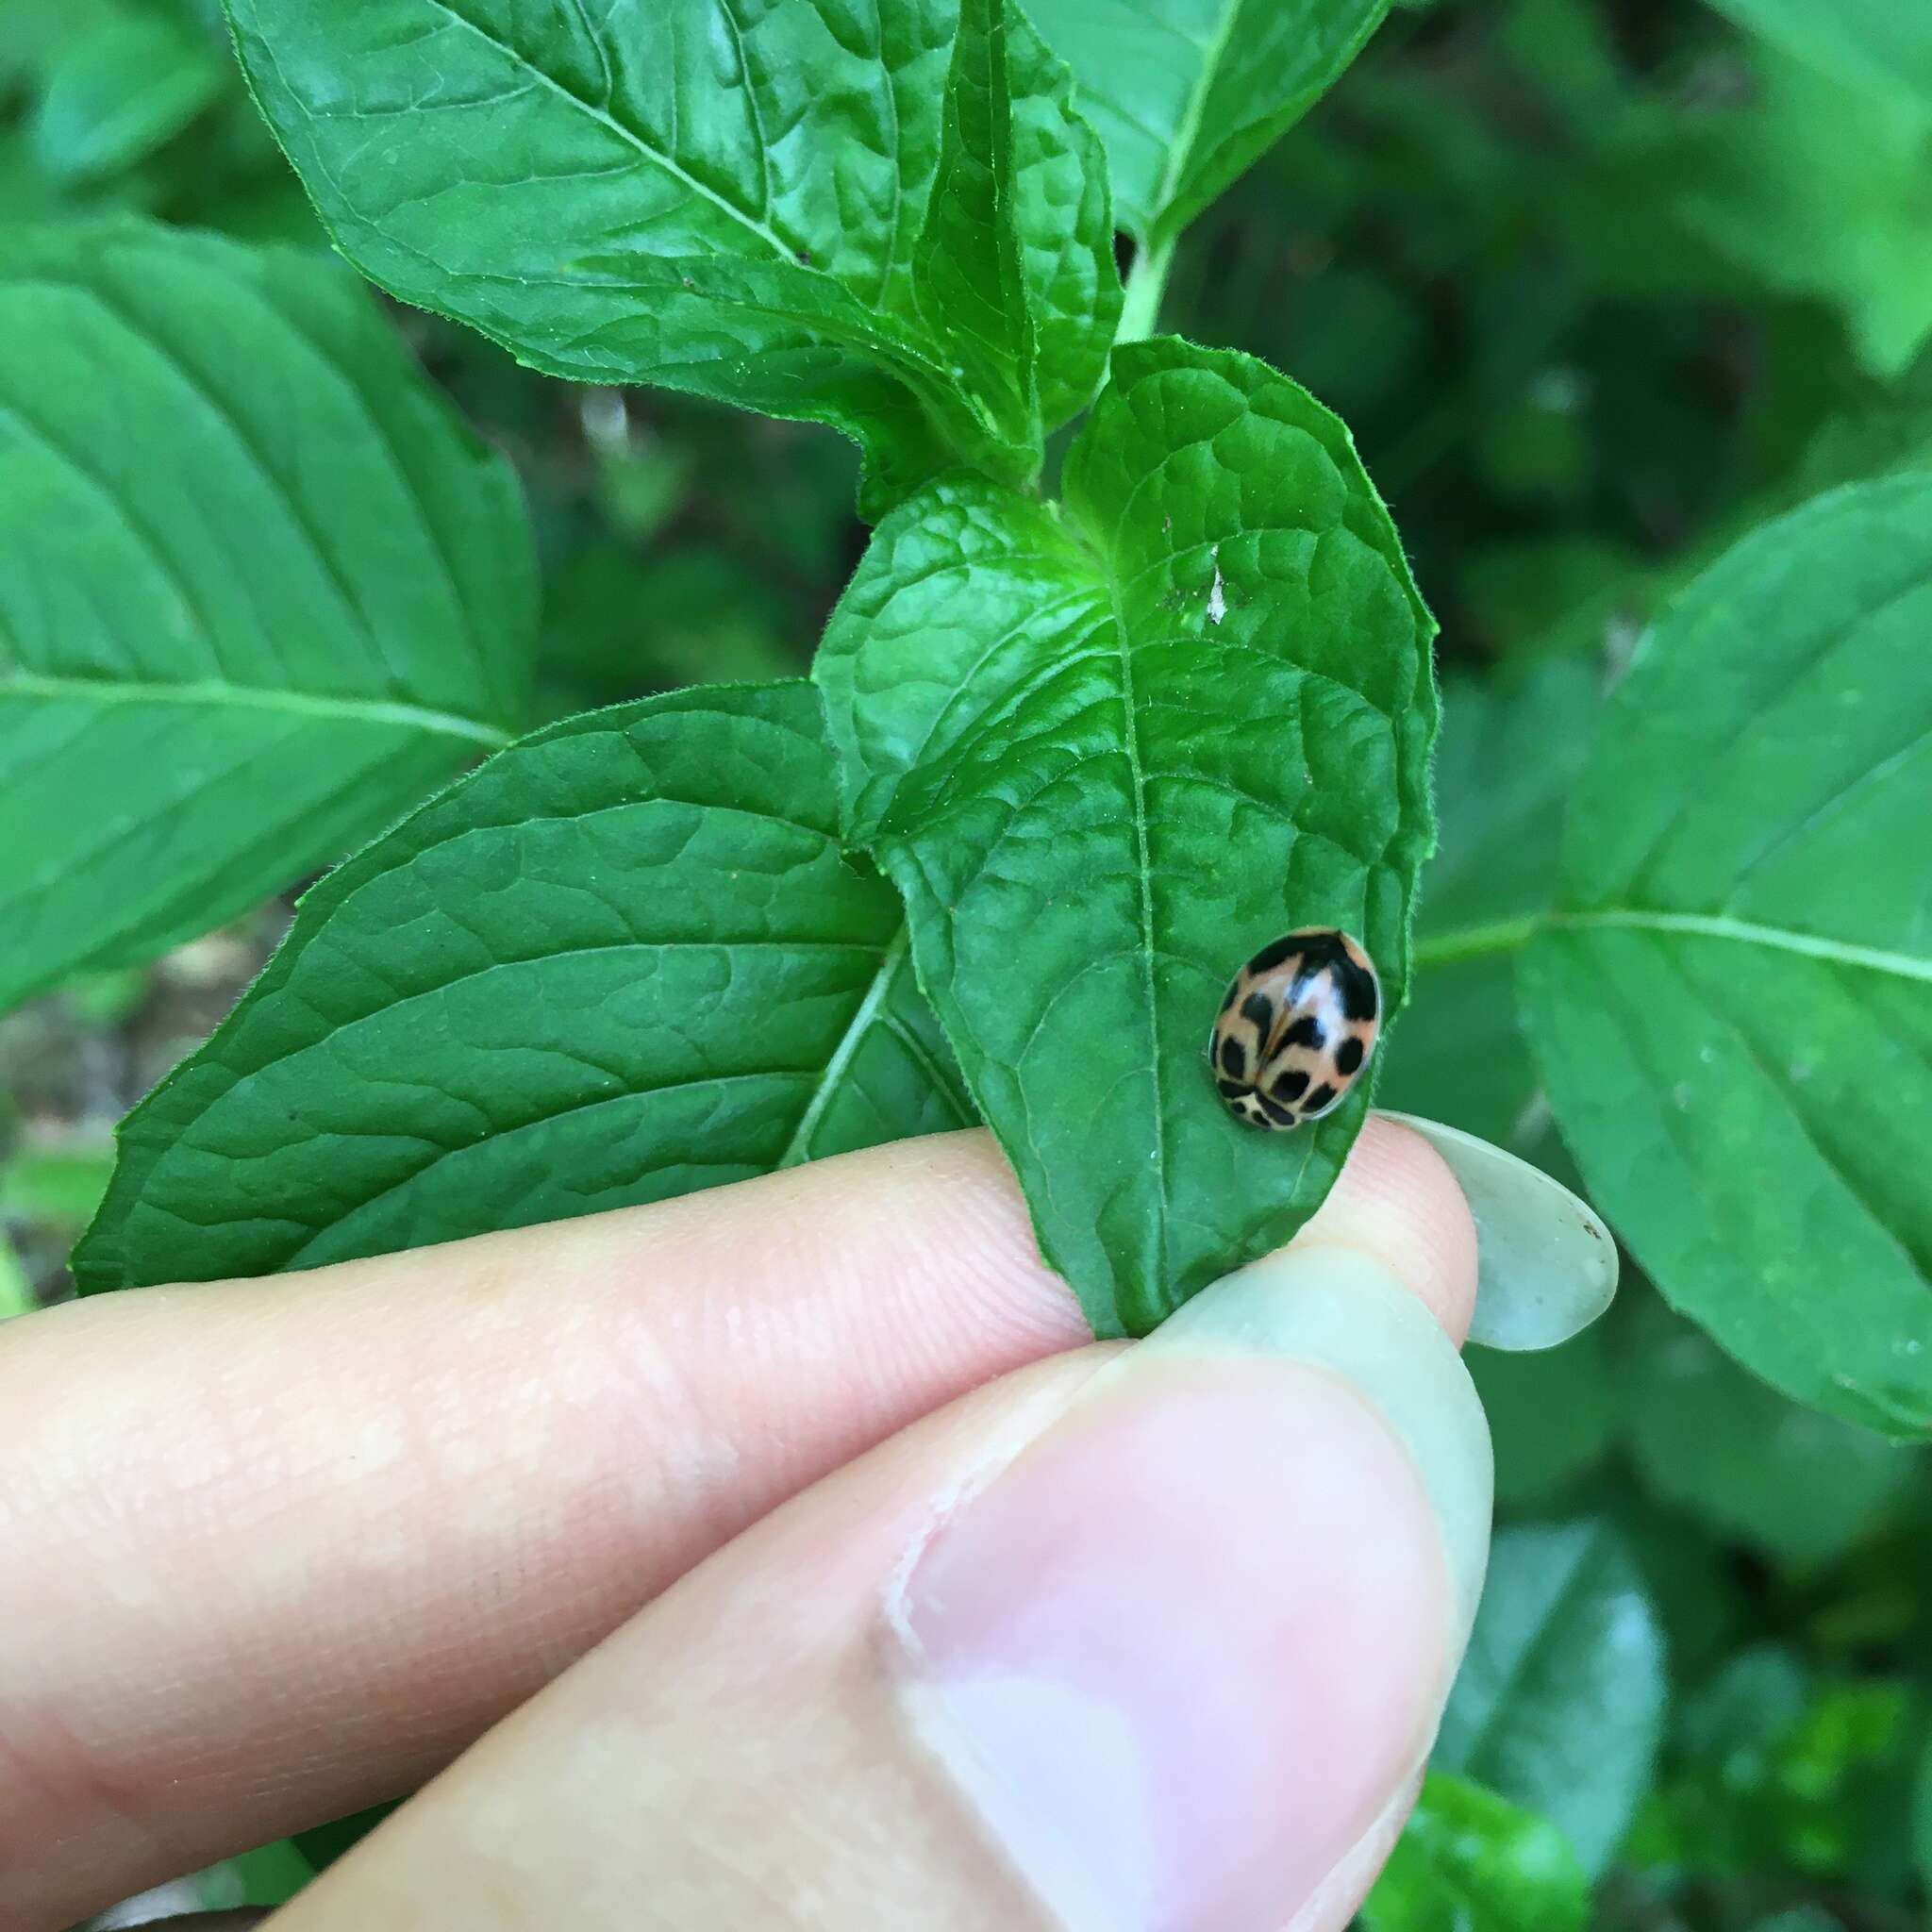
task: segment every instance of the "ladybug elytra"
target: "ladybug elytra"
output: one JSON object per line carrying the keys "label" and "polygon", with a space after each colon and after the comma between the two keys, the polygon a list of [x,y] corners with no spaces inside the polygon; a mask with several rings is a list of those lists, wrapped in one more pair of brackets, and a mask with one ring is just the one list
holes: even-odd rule
{"label": "ladybug elytra", "polygon": [[1359,942],[1339,929],[1318,927],[1294,930],[1257,952],[1234,976],[1214,1025],[1210,1046],[1216,1087],[1230,1112],[1252,1124],[1274,1129],[1291,1128],[1330,1112],[1353,1086],[1374,1053],[1379,1031],[1381,998],[1376,970]]}

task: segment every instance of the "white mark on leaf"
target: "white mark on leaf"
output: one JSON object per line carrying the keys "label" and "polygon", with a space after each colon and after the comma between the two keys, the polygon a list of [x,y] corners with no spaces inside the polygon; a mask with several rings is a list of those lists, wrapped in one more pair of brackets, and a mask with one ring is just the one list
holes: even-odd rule
{"label": "white mark on leaf", "polygon": [[1213,576],[1208,599],[1207,613],[1209,623],[1219,625],[1224,620],[1227,609],[1224,578],[1218,561],[1218,543],[1209,551],[1213,563]]}

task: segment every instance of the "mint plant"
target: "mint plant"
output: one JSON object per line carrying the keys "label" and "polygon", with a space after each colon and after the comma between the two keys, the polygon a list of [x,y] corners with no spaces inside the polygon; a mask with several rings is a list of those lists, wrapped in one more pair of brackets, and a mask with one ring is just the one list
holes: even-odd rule
{"label": "mint plant", "polygon": [[[1570,1162],[1663,1297],[1760,1382],[1691,1335],[1727,1415],[1794,1398],[1875,1515],[1902,1487],[1881,1440],[1932,1435],[1932,465],[1922,420],[1888,415],[1682,570],[1617,684],[1568,651],[1449,692],[1442,754],[1429,615],[1399,532],[1341,420],[1281,369],[1158,329],[1179,238],[1341,75],[1383,21],[1388,0],[887,0],[534,9],[504,0],[226,0],[245,81],[341,256],[388,295],[477,331],[548,378],[664,389],[839,431],[858,444],[869,540],[804,679],[701,686],[530,724],[538,545],[508,465],[463,427],[353,273],[309,250],[197,235],[125,214],[0,230],[0,1003],[157,954],[332,864],[235,1012],[135,1110],[75,1272],[85,1291],[303,1268],[714,1187],[837,1152],[983,1121],[1012,1160],[1045,1254],[1102,1335],[1143,1334],[1208,1281],[1288,1239],[1322,1201],[1369,1108],[1371,1076],[1321,1124],[1264,1136],[1226,1116],[1204,1057],[1228,975],[1279,931],[1333,924],[1367,946],[1386,1000],[1379,1097]],[[1581,1894],[1637,1815],[1664,1722],[1661,1639],[1614,1609],[1637,1571],[1620,1541],[1583,1528],[1498,1545],[1508,1585],[1465,1676],[1418,1832],[1370,1917],[1423,1925],[1441,1895],[1487,1899],[1498,1924],[1581,1924]],[[1932,42],[1884,9],[1730,0],[1795,93],[1883,85],[1890,188],[1920,178]],[[1874,245],[1778,269],[1836,304],[1868,370],[1895,375],[1932,329],[1922,281],[1874,265]],[[1725,1453],[1700,1457],[1652,1416],[1635,1451],[1750,1538],[1779,1539]],[[1741,174],[1701,184],[1686,222],[1742,260],[1768,246]],[[1584,1790],[1536,1740],[1552,1709],[1580,1734],[1620,1699],[1625,1722]],[[81,127],[50,109],[77,179],[153,140],[140,116]],[[151,124],[169,127],[218,87],[193,53]],[[1518,1736],[1507,1722],[1530,1654],[1552,1680]],[[1807,1512],[1807,1552],[1840,1547]]]}
{"label": "mint plant", "polygon": [[[1232,1130],[1200,1069],[1206,1030],[1232,965],[1286,924],[1334,924],[1360,933],[1399,1008],[1414,886],[1429,841],[1426,768],[1436,714],[1424,612],[1393,530],[1339,421],[1265,365],[1167,339],[1122,349],[1066,459],[1059,501],[1040,494],[1045,434],[1093,395],[1122,312],[1104,153],[1072,105],[1074,81],[1016,14],[937,5],[895,10],[876,45],[809,5],[772,8],[741,47],[686,71],[675,11],[623,34],[427,9],[417,37],[378,12],[240,8],[236,41],[258,97],[345,252],[403,296],[474,322],[548,372],[672,384],[845,427],[866,451],[861,505],[888,513],[831,626],[811,691],[717,692],[559,726],[406,823],[312,898],[275,967],[214,1041],[130,1122],[118,1184],[76,1265],[87,1286],[289,1265],[638,1199],[982,1114],[1008,1146],[1035,1204],[1042,1243],[1104,1333],[1141,1332],[1216,1273],[1285,1239],[1320,1201],[1361,1120],[1367,1094],[1288,1151]],[[293,1190],[269,1215],[222,1203],[265,1170],[205,1156],[267,1106]],[[1224,171],[1194,116],[1168,138],[1169,188]],[[409,1124],[364,1055],[373,1052],[418,1095]],[[315,1131],[360,1149],[325,1172],[312,1161]],[[653,872],[651,838],[675,839],[677,880]],[[531,1021],[561,1001],[573,1017],[547,1041]],[[410,881],[432,925],[408,943]],[[475,153],[496,155],[504,182],[476,178]]]}

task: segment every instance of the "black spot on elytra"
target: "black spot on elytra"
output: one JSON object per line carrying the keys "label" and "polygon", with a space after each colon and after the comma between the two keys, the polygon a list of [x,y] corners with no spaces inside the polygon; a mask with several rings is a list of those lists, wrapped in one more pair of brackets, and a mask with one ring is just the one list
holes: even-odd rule
{"label": "black spot on elytra", "polygon": [[1301,1111],[1304,1117],[1311,1117],[1330,1106],[1337,1098],[1337,1089],[1325,1083],[1307,1094],[1301,1106]]}
{"label": "black spot on elytra", "polygon": [[1258,1038],[1264,1041],[1275,1016],[1274,1004],[1265,993],[1252,991],[1243,1002],[1241,1010],[1241,1017],[1256,1027]]}
{"label": "black spot on elytra", "polygon": [[1294,1109],[1277,1104],[1266,1094],[1257,1091],[1254,1097],[1259,1108],[1269,1120],[1278,1126],[1289,1126],[1295,1124],[1297,1117]]}
{"label": "black spot on elytra", "polygon": [[1364,1058],[1364,1049],[1359,1037],[1350,1035],[1340,1043],[1334,1055],[1334,1065],[1342,1075],[1350,1075],[1357,1072],[1361,1065]]}
{"label": "black spot on elytra", "polygon": [[1330,968],[1339,960],[1346,959],[1347,955],[1342,937],[1333,930],[1314,930],[1301,936],[1294,943],[1303,955],[1304,963],[1302,969],[1303,974]]}
{"label": "black spot on elytra", "polygon": [[1220,1050],[1220,1061],[1224,1072],[1235,1080],[1244,1080],[1247,1074],[1247,1058],[1246,1050],[1241,1041],[1230,1034],[1222,1039]]}
{"label": "black spot on elytra", "polygon": [[1271,943],[1256,955],[1248,963],[1247,971],[1257,975],[1272,972],[1283,964],[1302,947],[1302,941],[1292,938],[1283,938]]}
{"label": "black spot on elytra", "polygon": [[1245,1083],[1224,1078],[1217,1078],[1216,1083],[1217,1090],[1224,1099],[1233,1100],[1241,1099],[1252,1091]]}
{"label": "black spot on elytra", "polygon": [[1378,1009],[1378,993],[1374,976],[1342,953],[1334,963],[1333,971],[1344,1015],[1351,1021],[1363,1022],[1374,1020]]}
{"label": "black spot on elytra", "polygon": [[1305,1070],[1293,1069],[1283,1073],[1271,1082],[1269,1091],[1274,1098],[1284,1103],[1298,1101],[1306,1091],[1309,1083],[1309,1075]]}
{"label": "black spot on elytra", "polygon": [[1286,1029],[1278,1043],[1280,1047],[1304,1047],[1320,1050],[1324,1042],[1324,1035],[1317,1017],[1306,1013]]}

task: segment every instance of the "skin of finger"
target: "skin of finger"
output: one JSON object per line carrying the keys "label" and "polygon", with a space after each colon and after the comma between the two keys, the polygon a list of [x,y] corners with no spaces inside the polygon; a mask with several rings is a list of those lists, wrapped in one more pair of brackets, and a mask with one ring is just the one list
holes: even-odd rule
{"label": "skin of finger", "polygon": [[771,1929],[918,1925],[929,1932],[1028,1932],[1041,1924],[1019,1883],[1005,1876],[969,1829],[936,1771],[900,1742],[897,1714],[878,1658],[880,1580],[921,1527],[946,1463],[972,1464],[991,1434],[1009,1433],[1016,1445],[1048,1425],[1119,1344],[1096,1344],[1020,1372],[927,1419],[791,1503],[713,1557],[488,1735],[274,1920],[275,1932],[400,1932],[436,1922],[492,1932],[568,1921],[575,1932],[742,1924]]}
{"label": "skin of finger", "polygon": [[[798,1929],[919,1924],[926,1932],[1048,1932],[1052,1920],[1015,1878],[918,1737],[897,1697],[882,1610],[895,1576],[955,1507],[1058,1423],[1116,1348],[1096,1346],[1022,1372],[925,1421],[793,1501],[711,1558],[490,1735],[275,1921],[278,1932],[399,1932],[436,1921],[485,1932],[567,1922],[580,1932],[711,1924]],[[1393,1576],[1360,1614],[1331,1617],[1322,1676],[1345,1672],[1425,1749],[1433,1697],[1447,1686],[1446,1652],[1421,1675],[1391,1666],[1383,1627],[1434,1615],[1449,1627],[1447,1574],[1364,1557],[1371,1574]],[[1334,1457],[1371,1451],[1355,1400],[1318,1371],[1236,1364],[1169,1372],[1193,1416],[1227,1400],[1230,1374],[1258,1374],[1267,1406],[1289,1410],[1303,1439],[1257,1485],[1334,1486]],[[1352,1914],[1363,1874],[1351,1856],[1297,1924],[1308,1932],[1336,1932]],[[1413,1522],[1427,1519],[1420,1477],[1409,1471]],[[1406,1782],[1387,1816],[1396,1825],[1414,1787]],[[1379,1524],[1361,1524],[1362,1551],[1381,1546]],[[1374,1424],[1383,1455],[1403,1457]],[[1386,1852],[1385,1834],[1357,1850]]]}
{"label": "skin of finger", "polygon": [[[711,1550],[826,1472],[976,1384],[1075,1343],[1087,1333],[1062,1283],[1041,1264],[1008,1169],[983,1133],[903,1143],[671,1203],[275,1280],[142,1291],[27,1319],[0,1333],[0,1393],[22,1477],[0,1491],[0,1624],[14,1634],[0,1689],[0,1923],[35,1932],[220,1856],[409,1789]],[[1459,1336],[1473,1297],[1474,1239],[1452,1179],[1419,1136],[1374,1122],[1304,1241],[1356,1242],[1390,1261]]]}

